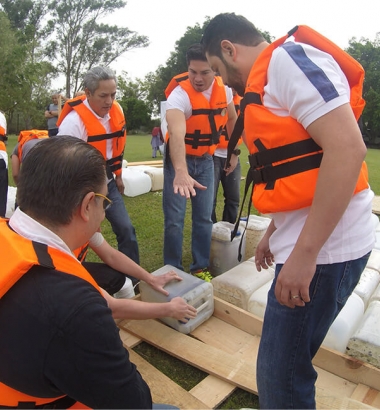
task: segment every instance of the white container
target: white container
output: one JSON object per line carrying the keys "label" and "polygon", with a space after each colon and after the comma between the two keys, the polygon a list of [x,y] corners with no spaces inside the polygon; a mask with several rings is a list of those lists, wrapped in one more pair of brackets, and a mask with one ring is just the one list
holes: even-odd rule
{"label": "white container", "polygon": [[152,186],[151,178],[141,170],[133,170],[130,168],[122,168],[122,178],[124,185],[124,195],[130,197],[134,197],[146,193],[150,191]]}
{"label": "white container", "polygon": [[370,256],[366,266],[368,268],[373,269],[379,272],[380,274],[380,250],[376,249],[373,249]]}
{"label": "white container", "polygon": [[246,239],[246,243],[244,260],[247,260],[254,256],[258,244],[264,235],[272,219],[266,217],[254,215],[250,215],[248,221],[248,225],[247,221],[242,219],[240,225],[244,230],[247,225],[246,233],[245,232]]}
{"label": "white container", "polygon": [[362,273],[359,281],[357,285],[353,291],[359,296],[360,296],[364,303],[365,309],[367,308],[370,299],[375,290],[380,282],[380,275],[378,271],[366,267]]}
{"label": "white container", "polygon": [[364,312],[364,302],[356,293],[352,293],[345,305],[332,324],[322,344],[324,346],[338,351],[342,353],[345,353],[350,339],[355,332],[362,320]]}
{"label": "white container", "polygon": [[10,218],[13,214],[15,210],[15,203],[16,199],[17,189],[16,187],[8,186],[7,201],[6,208],[6,212],[5,216],[6,218]]}
{"label": "white container", "polygon": [[159,167],[150,167],[144,171],[151,179],[152,184],[151,191],[155,191],[162,190],[163,188],[163,179],[164,177],[163,172],[163,168]]}
{"label": "white container", "polygon": [[[240,263],[238,259],[240,242],[242,241],[241,249],[241,253],[244,257],[245,251],[245,237],[241,237],[242,229],[239,229],[237,235],[231,242],[231,233],[234,228],[234,224],[223,221],[213,224],[209,265],[210,273],[215,277],[231,269]],[[243,257],[241,261],[243,261]]]}
{"label": "white container", "polygon": [[125,282],[122,288],[116,293],[113,296],[118,299],[129,299],[134,297],[135,295],[133,284],[130,278],[126,277],[125,280]]}
{"label": "white container", "polygon": [[190,305],[197,309],[197,316],[186,323],[183,323],[173,318],[161,318],[160,320],[181,333],[188,334],[212,316],[214,310],[213,287],[211,283],[202,280],[190,274],[184,272],[170,265],[165,266],[153,272],[152,275],[158,276],[166,273],[172,270],[176,272],[182,279],[182,281],[172,281],[164,287],[169,293],[168,297],[155,290],[142,280],[139,285],[141,296],[141,300],[147,302],[168,302],[174,298],[180,296]]}

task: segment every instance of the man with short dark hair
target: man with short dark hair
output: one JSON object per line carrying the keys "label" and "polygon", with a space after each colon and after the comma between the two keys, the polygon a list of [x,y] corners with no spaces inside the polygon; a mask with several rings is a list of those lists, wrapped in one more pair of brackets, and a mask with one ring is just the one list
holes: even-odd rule
{"label": "man with short dark hair", "polygon": [[8,222],[4,219],[0,224],[0,234],[2,238],[0,257],[3,263],[0,287],[0,406],[7,408],[32,408],[44,405],[48,408],[69,408],[77,401],[91,408],[152,408],[152,401],[149,388],[135,367],[130,361],[128,352],[123,346],[113,317],[123,317],[124,301],[113,299],[101,290],[72,252],[84,244],[98,230],[105,215],[105,208],[109,203],[104,159],[98,150],[77,138],[62,136],[58,139],[45,139],[31,149],[23,164],[20,173],[17,196],[19,206]]}
{"label": "man with short dark hair", "polygon": [[283,37],[269,45],[255,26],[244,17],[230,13],[222,13],[212,19],[204,32],[202,41],[210,66],[220,73],[224,81],[244,97],[244,133],[250,156],[250,170],[248,175],[254,184],[252,202],[260,213],[270,214],[272,221],[256,250],[255,261],[258,271],[276,261],[275,279],[269,292],[257,362],[257,382],[261,409],[315,408],[315,383],[317,376],[312,360],[333,322],[357,284],[366,265],[375,240],[371,211],[373,193],[368,184],[367,168],[364,162],[366,150],[357,122],[364,107],[362,95],[364,71],[360,64],[328,39],[306,26],[297,26]]}
{"label": "man with short dark hair", "polygon": [[[168,127],[164,168],[163,206],[165,220],[164,243],[164,262],[183,270],[182,261],[183,231],[187,199],[191,198],[192,208],[192,252],[193,260],[190,267],[190,273],[206,281],[213,279],[208,271],[210,254],[212,227],[213,223],[211,217],[214,194],[214,168],[212,155],[225,126],[230,135],[236,120],[236,113],[232,97],[232,92],[213,71],[208,63],[200,44],[196,44],[188,48],[186,57],[189,71],[173,78],[166,89],[166,119]],[[238,158],[233,154],[232,169],[236,166]]]}

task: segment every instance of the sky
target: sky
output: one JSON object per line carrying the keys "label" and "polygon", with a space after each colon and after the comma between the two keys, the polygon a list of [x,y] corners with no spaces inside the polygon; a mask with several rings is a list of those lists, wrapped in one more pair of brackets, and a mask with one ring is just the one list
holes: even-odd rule
{"label": "sky", "polygon": [[268,31],[270,35],[276,38],[283,36],[296,25],[304,24],[311,27],[330,39],[342,48],[347,48],[350,39],[355,36],[357,40],[363,37],[373,41],[380,30],[380,0],[273,0],[192,0],[188,1],[174,0],[127,0],[127,5],[112,15],[105,18],[107,23],[125,27],[142,35],[149,36],[150,44],[147,48],[132,50],[127,52],[110,66],[120,76],[126,70],[130,79],[143,78],[147,73],[156,71],[159,65],[165,65],[171,53],[175,48],[175,42],[184,35],[188,26],[192,27],[198,23],[202,26],[207,16],[212,17],[222,12],[232,12],[243,15],[262,31]]}

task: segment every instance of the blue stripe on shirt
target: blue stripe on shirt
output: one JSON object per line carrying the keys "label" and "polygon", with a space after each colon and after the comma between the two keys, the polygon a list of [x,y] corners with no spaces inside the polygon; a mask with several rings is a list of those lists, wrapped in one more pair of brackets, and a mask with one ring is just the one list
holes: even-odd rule
{"label": "blue stripe on shirt", "polygon": [[309,58],[306,54],[302,46],[298,44],[291,42],[287,42],[282,45],[283,49],[287,52],[292,59],[318,91],[324,100],[326,102],[327,102],[339,96],[338,92],[333,84],[329,79],[323,70],[319,67],[312,61]]}

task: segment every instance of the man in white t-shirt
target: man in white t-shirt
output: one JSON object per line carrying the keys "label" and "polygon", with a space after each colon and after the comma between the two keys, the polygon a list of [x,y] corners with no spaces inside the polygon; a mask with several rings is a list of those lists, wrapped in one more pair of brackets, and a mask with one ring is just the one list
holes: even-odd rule
{"label": "man in white t-shirt", "polygon": [[117,79],[115,74],[109,67],[94,67],[85,74],[84,85],[85,94],[66,102],[57,123],[59,127],[58,136],[65,135],[73,136],[81,139],[96,147],[102,154],[107,162],[108,194],[113,203],[112,207],[106,211],[106,218],[110,223],[118,243],[118,249],[139,264],[139,252],[135,229],[129,216],[122,196],[124,189],[121,170],[126,140],[126,133],[125,120],[122,108],[116,101]]}
{"label": "man in white t-shirt", "polygon": [[225,12],[213,18],[205,30],[202,41],[211,67],[220,72],[224,81],[245,97],[244,129],[250,156],[250,176],[254,179],[253,203],[259,211],[272,214],[272,221],[256,252],[255,259],[258,270],[276,262],[276,275],[269,293],[257,363],[257,379],[260,408],[315,408],[315,383],[317,375],[311,362],[330,326],[357,284],[365,267],[374,244],[374,231],[371,219],[371,205],[373,194],[369,187],[364,161],[366,150],[357,122],[364,105],[361,95],[364,72],[358,63],[334,44],[306,26],[295,27],[290,34],[271,44],[267,43],[259,31],[245,17]]}
{"label": "man in white t-shirt", "polygon": [[[165,221],[164,242],[164,263],[172,265],[183,271],[182,260],[183,232],[187,198],[192,200],[192,262],[190,266],[190,273],[208,282],[212,278],[208,270],[211,244],[212,224],[211,217],[214,193],[214,169],[212,157],[224,126],[230,134],[236,121],[236,114],[232,98],[232,91],[223,84],[220,77],[216,77],[209,65],[200,44],[195,44],[188,48],[186,56],[189,71],[173,78],[166,89],[166,120],[168,128],[164,166],[163,208]],[[232,167],[236,166],[238,157],[234,154],[231,161]]]}

